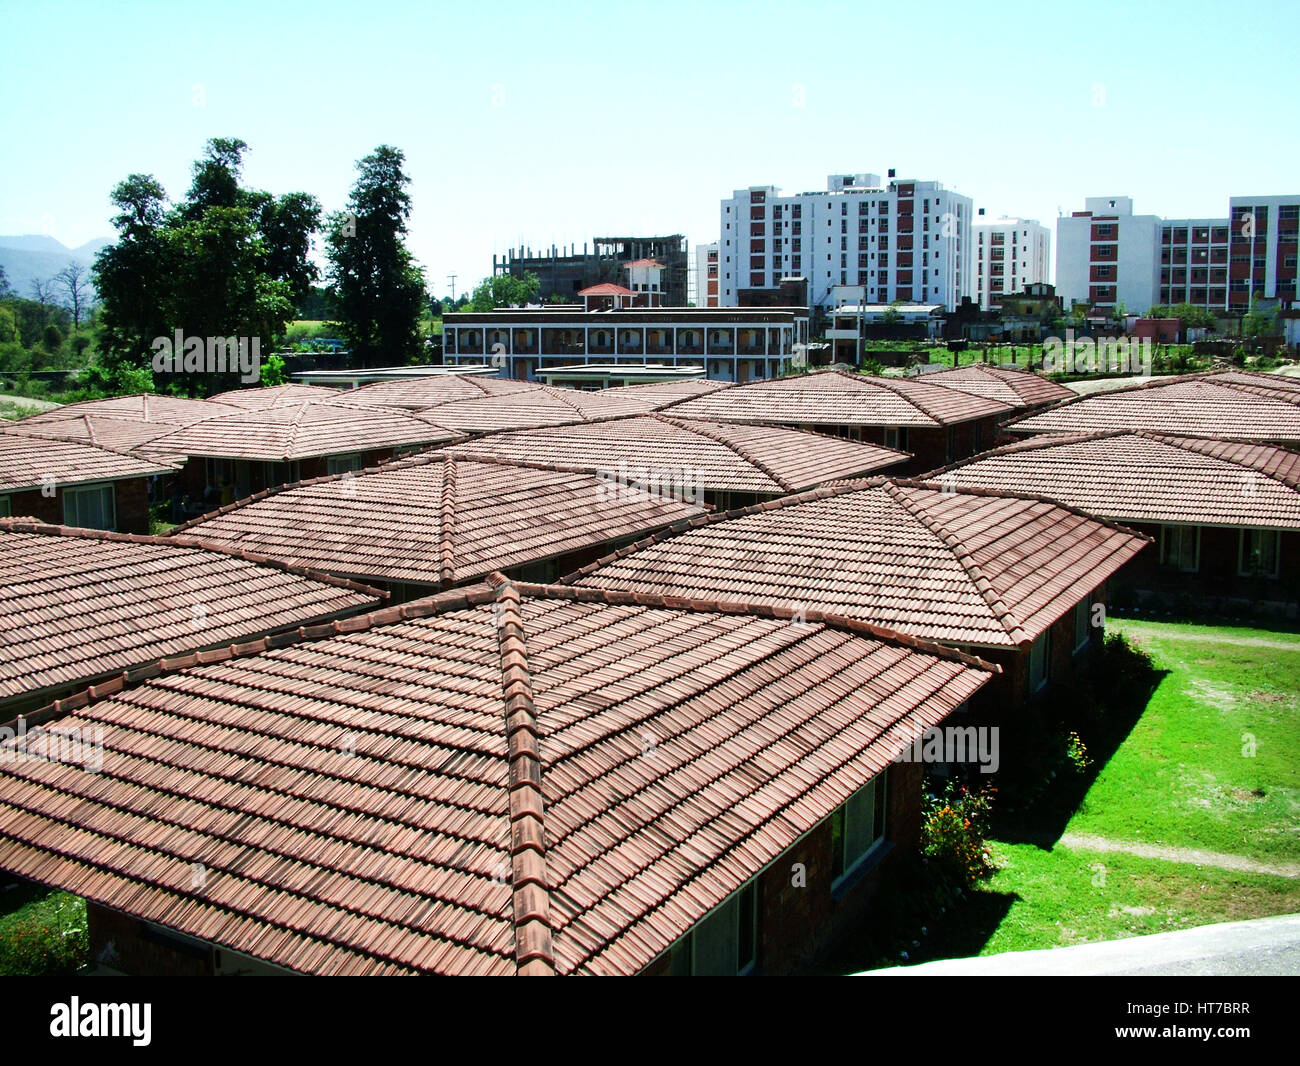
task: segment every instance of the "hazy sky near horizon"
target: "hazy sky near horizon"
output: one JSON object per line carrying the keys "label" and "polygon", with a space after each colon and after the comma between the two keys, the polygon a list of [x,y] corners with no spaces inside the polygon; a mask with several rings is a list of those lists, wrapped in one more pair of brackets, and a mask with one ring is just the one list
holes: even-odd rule
{"label": "hazy sky near horizon", "polygon": [[5,164],[0,170],[0,234],[47,233],[70,246],[113,234],[108,192],[131,172],[151,173],[179,198],[208,137],[245,139],[245,182],[275,192],[308,190],[330,211],[344,207],[360,158],[383,142],[404,150],[414,204],[409,242],[437,296],[446,295],[454,272],[458,294],[491,271],[492,256],[524,242],[537,249],[609,235],[686,233],[692,245],[717,238],[719,201],[738,187],[773,183],[787,192],[822,189],[828,173],[867,172],[939,180],[994,216],[1014,213],[1049,225],[1092,195],[1131,195],[1137,211],[1174,217],[1226,215],[1228,196],[1300,192],[1300,157],[1295,86],[1295,0],[1226,4],[1199,2],[1005,2],[991,8],[972,4],[590,2],[465,4],[240,1],[191,7],[173,3],[0,0],[5,53],[0,69],[0,108]]}

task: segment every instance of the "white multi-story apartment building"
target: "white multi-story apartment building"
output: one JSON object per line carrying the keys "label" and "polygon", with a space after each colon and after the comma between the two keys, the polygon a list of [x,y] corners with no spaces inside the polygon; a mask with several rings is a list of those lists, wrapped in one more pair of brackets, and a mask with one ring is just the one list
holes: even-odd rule
{"label": "white multi-story apartment building", "polygon": [[917,302],[956,308],[967,289],[972,267],[972,201],[934,181],[894,180],[892,173],[886,185],[874,174],[830,175],[826,191],[783,196],[776,186],[754,186],[734,191],[732,197],[721,202],[719,253],[719,300],[721,307],[778,301],[781,278],[800,277],[807,279],[809,305],[822,308],[831,306],[831,289],[843,285],[865,286],[868,303]]}
{"label": "white multi-story apartment building", "polygon": [[1035,220],[1006,217],[988,220],[977,217],[972,226],[973,248],[976,268],[970,276],[969,296],[985,311],[997,308],[1003,295],[1021,292],[1030,284],[1049,281],[1051,236],[1048,229]]}
{"label": "white multi-story apartment building", "polygon": [[698,307],[719,307],[719,243],[715,241],[710,244],[696,244],[695,289],[694,303]]}
{"label": "white multi-story apartment building", "polygon": [[1067,310],[1074,302],[1087,302],[1097,309],[1108,310],[1122,304],[1127,311],[1141,314],[1160,301],[1160,267],[1158,251],[1161,233],[1161,219],[1154,215],[1134,215],[1131,197],[1086,197],[1084,210],[1057,220],[1056,290]]}
{"label": "white multi-story apartment building", "polygon": [[1300,233],[1300,195],[1284,196],[1233,196],[1229,200],[1230,230],[1227,309],[1232,312],[1246,312],[1254,299],[1279,299],[1289,306],[1300,298],[1297,283],[1297,252]]}

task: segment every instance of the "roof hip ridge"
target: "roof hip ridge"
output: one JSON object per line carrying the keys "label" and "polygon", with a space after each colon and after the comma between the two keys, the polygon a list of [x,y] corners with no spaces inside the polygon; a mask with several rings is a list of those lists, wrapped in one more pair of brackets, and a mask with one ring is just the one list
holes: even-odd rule
{"label": "roof hip ridge", "polygon": [[516,967],[519,975],[547,976],[555,974],[555,965],[545,844],[545,814],[536,707],[533,697],[519,593],[513,582],[505,578],[495,581],[494,620],[499,649],[508,764],[510,883],[512,901]]}
{"label": "roof hip ridge", "polygon": [[[729,449],[743,460],[751,464],[786,492],[792,491],[794,487],[788,480],[780,476],[766,463],[747,453],[736,443],[727,439],[718,432],[713,432],[698,425],[683,425],[691,420],[662,415],[657,412],[651,412],[652,416],[713,441]],[[786,427],[765,427],[773,429],[778,429]]]}
{"label": "roof hip ridge", "polygon": [[440,505],[439,577],[444,587],[450,587],[454,580],[454,564],[455,560],[453,539],[455,524],[457,493],[457,472],[455,455],[443,452],[443,481]]}
{"label": "roof hip ridge", "polygon": [[907,498],[901,485],[887,480],[881,486],[894,500],[920,522],[950,550],[971,578],[976,588],[999,624],[1015,643],[1020,644],[1031,640],[982,569],[975,561],[959,538],[925,510]]}

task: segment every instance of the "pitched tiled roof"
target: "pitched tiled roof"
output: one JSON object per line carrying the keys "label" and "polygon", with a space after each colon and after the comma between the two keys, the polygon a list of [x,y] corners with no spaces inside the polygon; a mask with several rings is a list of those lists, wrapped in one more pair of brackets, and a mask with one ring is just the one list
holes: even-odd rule
{"label": "pitched tiled roof", "polygon": [[0,701],[91,680],[163,657],[238,641],[274,630],[375,607],[384,596],[361,585],[183,539],[136,536],[44,525],[26,519],[0,519],[0,613],[5,619],[0,657]]}
{"label": "pitched tiled roof", "polygon": [[643,258],[631,261],[624,264],[624,268],[637,267],[664,268],[664,264],[650,258]]}
{"label": "pitched tiled roof", "polygon": [[877,479],[831,486],[692,522],[621,550],[565,579],[582,585],[626,591],[820,609],[884,625],[922,638],[980,646],[1010,646],[1033,639],[1146,545],[1148,538],[1047,500],[970,490],[947,491],[918,482]]}
{"label": "pitched tiled roof", "polygon": [[753,382],[673,404],[668,410],[675,416],[737,422],[800,425],[830,425],[931,427],[958,423],[992,415],[1003,416],[1014,410],[1008,404],[933,384],[917,378],[887,378],[830,370]]}
{"label": "pitched tiled roof", "polygon": [[103,729],[100,772],[42,758],[0,759],[0,868],[134,916],[292,970],[321,974],[634,974],[642,969],[888,765],[902,748],[969,698],[992,674],[976,661],[844,620],[809,615],[801,625],[771,612],[497,581],[313,630],[291,643],[271,637],[166,671],[140,671],[31,717],[26,750],[54,754],[59,738]]}
{"label": "pitched tiled roof", "polygon": [[228,412],[229,405],[212,400],[196,400],[161,394],[143,393],[81,402],[60,407],[28,417],[25,422],[49,421],[88,414],[98,414],[181,426]]}
{"label": "pitched tiled roof", "polygon": [[320,478],[258,494],[189,523],[178,531],[233,548],[247,548],[272,557],[359,579],[451,585],[482,577],[495,569],[507,569],[647,532],[701,513],[701,507],[665,499],[632,498],[611,492],[592,473],[498,461],[472,461],[439,450],[362,473]]}
{"label": "pitched tiled roof", "polygon": [[355,389],[339,391],[334,402],[417,410],[430,408],[456,400],[476,399],[484,397],[531,391],[542,387],[532,382],[468,374],[439,374],[375,382]]}
{"label": "pitched tiled roof", "polygon": [[741,425],[672,418],[659,414],[579,425],[484,436],[450,447],[452,454],[563,464],[595,471],[617,472],[624,463],[630,475],[637,471],[680,474],[705,491],[775,494],[799,490],[829,481],[876,471],[906,461],[908,454],[872,444],[779,427]]}
{"label": "pitched tiled roof", "polygon": [[62,439],[49,439],[26,432],[0,431],[0,493],[38,488],[53,481],[54,486],[152,476],[176,471],[175,464],[140,457],[103,446]]}
{"label": "pitched tiled roof", "polygon": [[1030,370],[987,365],[981,363],[925,374],[922,380],[927,383],[953,388],[1001,402],[1013,407],[1038,406],[1074,398],[1077,393]]}
{"label": "pitched tiled roof", "polygon": [[1287,391],[1300,391],[1300,378],[1274,373],[1268,373],[1238,369],[1213,371],[1193,376],[1203,380],[1242,385],[1258,388],[1279,389]]}
{"label": "pitched tiled roof", "polygon": [[634,291],[618,284],[605,282],[596,284],[580,290],[577,294],[581,296],[604,295],[636,295]]}
{"label": "pitched tiled roof", "polygon": [[160,436],[173,432],[177,427],[173,424],[116,417],[102,414],[84,413],[76,416],[42,421],[23,419],[4,427],[4,431],[48,438],[70,440],[100,445],[121,451],[129,451]]}
{"label": "pitched tiled roof", "polygon": [[443,424],[465,432],[485,432],[565,425],[602,419],[647,413],[663,405],[662,399],[606,390],[587,391],[561,387],[535,386],[531,389],[463,400],[451,401],[421,410],[423,414]]}
{"label": "pitched tiled roof", "polygon": [[1029,492],[1046,496],[1108,519],[1131,522],[1185,523],[1291,529],[1300,528],[1300,454],[1276,446],[1165,436],[1138,431],[1115,431],[1106,433],[1040,435],[937,470],[925,477],[958,486]]}
{"label": "pitched tiled roof", "polygon": [[710,393],[731,387],[733,383],[729,382],[702,378],[694,378],[685,380],[673,380],[612,387],[604,390],[605,394],[625,395],[640,399],[649,400],[661,406],[686,398]]}
{"label": "pitched tiled roof", "polygon": [[275,386],[242,388],[217,394],[211,397],[212,401],[250,410],[257,410],[294,403],[335,400],[342,395],[339,389],[296,383]]}
{"label": "pitched tiled roof", "polygon": [[1006,424],[1009,431],[1024,433],[1055,432],[1088,432],[1141,429],[1164,434],[1241,439],[1276,442],[1300,441],[1300,392],[1277,388],[1263,388],[1196,375],[1159,379],[1070,400]]}
{"label": "pitched tiled roof", "polygon": [[459,438],[462,434],[417,414],[390,409],[328,403],[299,403],[259,410],[242,411],[193,424],[141,447],[142,454],[218,457],[273,461],[289,461],[312,457],[382,449],[406,445],[441,443]]}

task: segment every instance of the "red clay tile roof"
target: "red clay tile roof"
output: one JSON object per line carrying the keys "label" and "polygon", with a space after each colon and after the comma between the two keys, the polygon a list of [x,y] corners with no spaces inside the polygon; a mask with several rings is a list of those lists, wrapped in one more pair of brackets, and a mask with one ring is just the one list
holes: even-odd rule
{"label": "red clay tile roof", "polygon": [[467,433],[525,429],[572,424],[616,417],[643,414],[663,406],[663,398],[602,390],[584,390],[546,386],[534,386],[529,389],[469,399],[449,401],[420,411],[426,417]]}
{"label": "red clay tile roof", "polygon": [[339,389],[296,383],[289,383],[277,386],[255,387],[236,389],[213,395],[210,400],[248,410],[258,410],[294,403],[337,400],[342,394]]}
{"label": "red clay tile roof", "polygon": [[408,410],[423,410],[456,400],[476,399],[484,397],[536,390],[542,387],[532,382],[468,374],[443,374],[412,377],[376,382],[354,389],[338,391],[333,402],[349,404],[353,403],[381,407],[393,407]]}
{"label": "red clay tile roof", "polygon": [[0,519],[0,613],[5,618],[0,644],[0,702],[89,681],[167,656],[244,640],[270,631],[373,608],[385,595],[360,585],[185,538],[169,539],[45,525],[27,519]]}
{"label": "red clay tile roof", "polygon": [[72,761],[0,759],[0,869],[291,970],[320,974],[636,974],[882,770],[903,747],[971,697],[993,674],[977,661],[845,620],[809,615],[803,625],[769,611],[500,582],[496,586],[459,590],[284,639],[272,638],[133,674],[31,717],[25,747],[37,756],[56,753],[59,737],[102,728],[102,767],[88,774]]}
{"label": "red clay tile roof", "polygon": [[451,585],[506,569],[637,535],[701,514],[702,507],[665,499],[634,499],[612,492],[590,472],[501,461],[472,461],[439,450],[360,473],[320,478],[260,493],[193,521],[176,531],[235,549],[245,547],[271,557],[358,579]]}
{"label": "red clay tile roof", "polygon": [[634,291],[618,284],[605,282],[588,287],[578,291],[577,295],[582,296],[605,295],[637,295]]}
{"label": "red clay tile roof", "polygon": [[733,383],[702,378],[674,380],[611,387],[603,390],[606,394],[631,396],[637,399],[653,401],[660,407],[685,398],[707,394],[731,387]]}
{"label": "red clay tile roof", "polygon": [[995,400],[1013,407],[1038,406],[1074,398],[1075,392],[1030,370],[980,364],[972,364],[967,366],[925,374],[921,379],[926,383],[944,386]]}
{"label": "red clay tile roof", "polygon": [[23,422],[49,421],[86,414],[98,414],[181,426],[228,412],[229,405],[212,400],[196,400],[161,394],[143,394],[138,394],[81,402],[60,407],[28,417]]}
{"label": "red clay tile roof", "polygon": [[1187,375],[1187,377],[1196,377],[1200,379],[1260,388],[1277,389],[1289,391],[1300,391],[1300,378],[1279,374],[1233,369],[1231,370],[1211,371],[1196,375]]}
{"label": "red clay tile roof", "polygon": [[908,454],[876,445],[780,427],[742,425],[673,418],[658,414],[570,426],[484,436],[448,448],[456,455],[560,464],[616,473],[624,463],[631,476],[637,471],[679,475],[705,491],[781,494],[882,469],[907,461]]}
{"label": "red clay tile roof", "polygon": [[141,454],[233,458],[282,462],[321,456],[367,451],[407,445],[440,443],[460,438],[461,434],[420,415],[391,409],[329,403],[300,403],[257,410],[240,411],[187,426],[140,447]]}
{"label": "red clay tile roof", "polygon": [[1115,431],[1106,433],[1038,435],[932,472],[924,477],[962,487],[978,487],[1043,495],[1111,520],[1288,529],[1300,529],[1300,454],[1274,446],[1166,436],[1139,431]]}
{"label": "red clay tile roof", "polygon": [[27,432],[0,431],[0,492],[11,492],[43,487],[51,479],[56,487],[81,483],[145,477],[176,472],[175,463],[144,458],[98,445],[63,439],[50,439]]}
{"label": "red clay tile roof", "polygon": [[674,416],[736,422],[796,425],[827,425],[936,427],[993,415],[1004,416],[1014,410],[1009,405],[914,378],[887,378],[830,370],[753,382],[676,403],[668,409]]}
{"label": "red clay tile roof", "polygon": [[1006,424],[1007,431],[1022,433],[1141,430],[1174,435],[1229,438],[1281,443],[1300,441],[1300,393],[1283,388],[1261,388],[1194,374],[1152,381],[1072,399]]}
{"label": "red clay tile roof", "polygon": [[3,427],[3,432],[12,432],[50,439],[70,440],[99,445],[120,451],[129,451],[160,436],[173,432],[177,428],[174,424],[148,421],[90,413],[84,413],[76,416],[42,421],[23,419]]}
{"label": "red clay tile roof", "polygon": [[819,609],[884,625],[926,639],[985,647],[1012,646],[1034,639],[1145,546],[1150,539],[1044,499],[968,490],[946,492],[921,482],[874,479],[836,485],[693,521],[616,552],[564,579],[587,587]]}
{"label": "red clay tile roof", "polygon": [[664,265],[653,259],[647,258],[635,259],[624,264],[624,268],[639,267],[647,267],[664,269]]}

